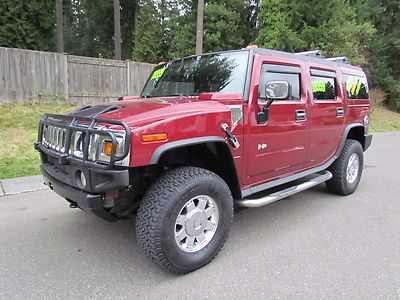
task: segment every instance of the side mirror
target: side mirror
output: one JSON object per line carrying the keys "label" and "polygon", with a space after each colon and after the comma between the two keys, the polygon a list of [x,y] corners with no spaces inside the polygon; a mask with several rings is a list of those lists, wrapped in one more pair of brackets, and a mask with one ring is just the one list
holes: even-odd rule
{"label": "side mirror", "polygon": [[276,100],[280,100],[287,99],[289,95],[289,83],[285,81],[271,81],[266,84],[265,93],[265,97],[268,99]]}
{"label": "side mirror", "polygon": [[269,108],[274,100],[279,100],[288,99],[290,91],[290,86],[288,82],[284,81],[271,81],[266,84],[265,91],[265,97],[261,97],[259,98],[266,101],[266,102],[261,111],[257,115],[257,122],[260,124],[265,124],[269,117]]}

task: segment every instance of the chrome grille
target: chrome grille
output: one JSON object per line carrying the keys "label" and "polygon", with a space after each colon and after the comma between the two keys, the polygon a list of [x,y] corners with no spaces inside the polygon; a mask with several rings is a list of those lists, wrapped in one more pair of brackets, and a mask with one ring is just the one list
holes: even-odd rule
{"label": "chrome grille", "polygon": [[60,128],[50,125],[44,125],[42,139],[42,144],[46,145],[47,147],[59,152],[65,152],[66,140],[66,129]]}

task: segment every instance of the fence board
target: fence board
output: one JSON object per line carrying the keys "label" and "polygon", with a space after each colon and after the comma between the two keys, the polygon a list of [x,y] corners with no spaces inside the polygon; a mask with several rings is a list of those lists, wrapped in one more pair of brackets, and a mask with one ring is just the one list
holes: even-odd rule
{"label": "fence board", "polygon": [[84,57],[62,54],[0,47],[0,102],[44,102],[65,101],[79,103],[89,103],[109,101],[113,101],[119,96],[139,94],[154,65],[129,61],[124,61]]}

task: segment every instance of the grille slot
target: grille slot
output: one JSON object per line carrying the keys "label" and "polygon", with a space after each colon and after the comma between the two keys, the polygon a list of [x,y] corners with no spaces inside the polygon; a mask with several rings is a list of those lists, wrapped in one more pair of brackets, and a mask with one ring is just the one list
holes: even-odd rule
{"label": "grille slot", "polygon": [[48,147],[58,152],[64,153],[65,152],[66,140],[66,129],[61,128],[50,125],[44,125],[42,139],[42,143]]}

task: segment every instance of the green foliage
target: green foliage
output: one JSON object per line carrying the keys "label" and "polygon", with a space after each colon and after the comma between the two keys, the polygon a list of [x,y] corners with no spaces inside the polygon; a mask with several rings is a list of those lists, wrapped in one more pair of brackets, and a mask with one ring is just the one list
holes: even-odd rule
{"label": "green foliage", "polygon": [[306,1],[294,0],[289,2],[282,0],[272,0],[270,1],[264,1],[261,6],[260,21],[260,31],[257,39],[257,43],[264,47],[283,50],[292,52],[296,51],[314,49],[322,50],[325,55],[330,56],[346,56],[355,64],[366,64],[365,49],[365,45],[372,37],[374,33],[374,27],[368,22],[357,22],[355,9],[345,0],[317,0]]}
{"label": "green foliage", "polygon": [[18,0],[2,0],[0,3],[0,46],[7,47],[25,48],[34,50],[53,51],[55,47],[54,33],[55,29],[55,19],[54,15],[55,5],[55,1],[37,0],[24,1]]}
{"label": "green foliage", "polygon": [[161,25],[161,16],[158,12],[158,7],[151,1],[142,1],[140,4],[140,12],[138,22],[137,30],[134,34],[133,49],[132,59],[138,61],[142,61],[155,63],[163,60],[165,53],[162,51],[165,40],[165,36],[163,36],[163,29]]}
{"label": "green foliage", "polygon": [[370,69],[374,85],[378,85],[382,87],[387,94],[387,103],[391,109],[400,110],[400,6],[397,0],[374,1],[370,0],[363,3],[365,6],[364,8],[372,6],[374,9],[370,11],[369,19],[372,19],[377,29],[377,34],[370,46],[371,54],[372,52]]}
{"label": "green foliage", "polygon": [[[245,44],[244,31],[242,25],[243,19],[239,12],[234,11],[223,2],[219,3],[216,1],[205,6],[204,13],[204,24],[203,47],[203,52],[211,52],[232,49],[242,48]],[[197,10],[192,10],[190,13],[175,17],[172,21],[173,43],[169,54],[170,58],[175,58],[193,54],[195,50],[196,22]]]}
{"label": "green foliage", "polygon": [[[292,52],[315,49],[321,49],[326,56],[347,56],[351,62],[366,67],[374,86],[381,86],[387,94],[387,104],[394,109],[400,109],[400,9],[399,0],[264,0],[206,0],[204,22],[203,51],[208,52],[241,48],[254,42],[263,47]],[[194,54],[195,50],[197,0],[120,0],[121,11],[122,57],[147,62],[158,62]],[[114,57],[114,41],[113,0],[64,0],[65,50],[71,54],[110,58]],[[0,46],[55,51],[55,0],[1,0],[0,5]]]}
{"label": "green foliage", "polygon": [[305,42],[299,37],[299,34],[290,28],[290,24],[293,17],[290,12],[290,5],[284,0],[272,0],[270,1],[263,1],[261,5],[260,22],[260,30],[256,42],[260,46],[273,49],[290,51],[293,52],[301,49],[306,46]]}
{"label": "green foliage", "polygon": [[[65,51],[70,54],[86,56],[110,58],[114,58],[114,32],[113,1],[107,0],[71,0],[69,1],[64,1],[64,29]],[[137,8],[137,0],[120,0],[121,12],[121,22],[122,48],[122,57],[130,57],[133,34],[133,28],[135,24],[135,11]]]}
{"label": "green foliage", "polygon": [[114,27],[113,24],[113,1],[82,0],[80,1],[72,1],[66,4],[65,23],[65,51],[72,54],[86,56],[112,58],[114,49],[113,38]]}

